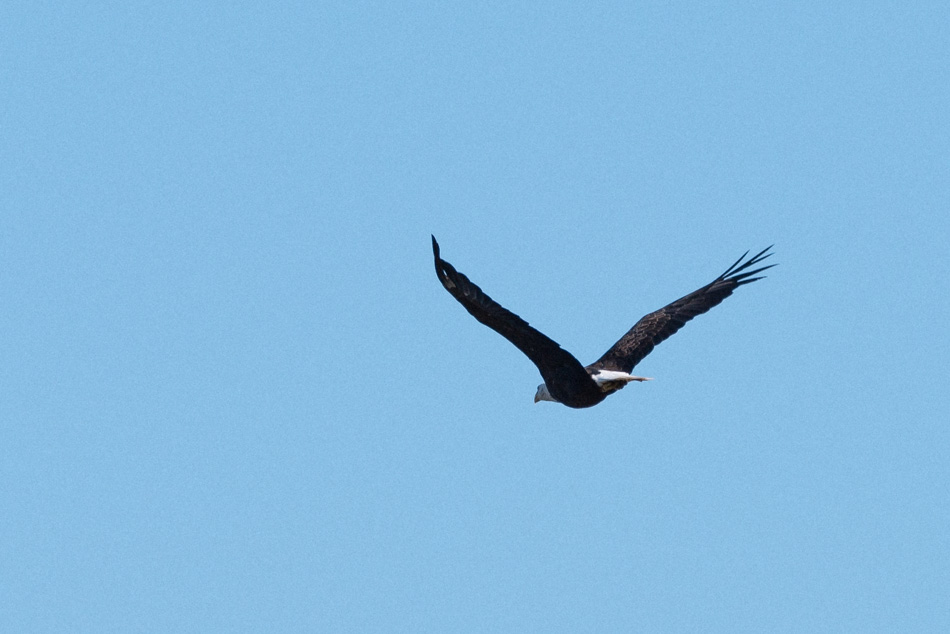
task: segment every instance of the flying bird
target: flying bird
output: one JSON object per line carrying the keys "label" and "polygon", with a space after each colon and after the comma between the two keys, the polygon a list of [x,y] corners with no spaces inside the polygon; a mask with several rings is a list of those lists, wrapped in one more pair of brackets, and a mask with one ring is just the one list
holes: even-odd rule
{"label": "flying bird", "polygon": [[586,367],[557,343],[493,300],[469,279],[440,257],[440,247],[432,235],[432,244],[437,276],[444,288],[477,320],[500,334],[522,351],[537,367],[544,381],[538,388],[534,401],[554,401],[576,409],[594,406],[632,381],[644,382],[651,378],[631,375],[631,370],[659,344],[679,330],[686,322],[718,305],[738,287],[760,279],[765,276],[755,276],[776,264],[748,270],[772,255],[769,247],[747,260],[748,251],[722,274],[710,283],[656,311],[644,316],[599,359]]}

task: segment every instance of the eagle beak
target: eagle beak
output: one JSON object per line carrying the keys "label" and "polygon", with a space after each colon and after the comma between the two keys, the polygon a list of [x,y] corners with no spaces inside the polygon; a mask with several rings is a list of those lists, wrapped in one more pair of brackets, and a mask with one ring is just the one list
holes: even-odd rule
{"label": "eagle beak", "polygon": [[537,392],[534,398],[534,403],[537,404],[541,400],[538,393]]}

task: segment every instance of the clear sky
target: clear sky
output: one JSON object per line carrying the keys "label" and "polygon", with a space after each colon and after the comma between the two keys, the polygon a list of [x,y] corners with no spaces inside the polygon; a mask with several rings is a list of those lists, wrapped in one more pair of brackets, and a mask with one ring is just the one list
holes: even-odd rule
{"label": "clear sky", "polygon": [[[0,26],[0,630],[9,632],[576,631],[950,631],[950,300],[950,10],[945,2],[479,2],[2,3]],[[470,317],[438,284],[431,261],[430,232],[439,237],[444,257],[500,301],[590,364],[641,316],[709,282],[745,251],[774,244],[776,267],[659,346],[636,370],[657,380],[634,385],[588,411],[531,401],[541,377],[520,351]]]}

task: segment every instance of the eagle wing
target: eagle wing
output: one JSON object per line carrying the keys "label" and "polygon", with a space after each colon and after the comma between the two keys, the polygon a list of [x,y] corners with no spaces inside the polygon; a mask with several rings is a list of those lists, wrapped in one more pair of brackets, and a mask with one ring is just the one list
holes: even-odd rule
{"label": "eagle wing", "polygon": [[465,276],[440,257],[440,248],[433,235],[432,244],[437,275],[444,288],[473,316],[480,322],[499,333],[525,354],[538,368],[548,386],[574,381],[593,382],[582,364],[572,355],[563,349],[554,341],[531,326],[517,315],[498,304]]}
{"label": "eagle wing", "polygon": [[719,304],[739,286],[761,279],[753,276],[775,265],[766,266],[752,270],[747,270],[770,256],[771,246],[744,262],[747,252],[721,275],[710,283],[697,290],[642,318],[612,347],[598,360],[587,368],[629,372],[660,343],[678,331],[686,322]]}

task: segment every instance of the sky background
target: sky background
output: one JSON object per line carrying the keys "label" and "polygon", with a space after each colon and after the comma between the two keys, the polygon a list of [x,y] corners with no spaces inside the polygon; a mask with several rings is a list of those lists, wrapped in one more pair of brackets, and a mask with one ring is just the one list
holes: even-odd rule
{"label": "sky background", "polygon": [[[571,631],[950,631],[950,299],[950,10],[944,2],[623,2],[346,2],[316,3],[2,3],[0,24],[0,630],[12,632]],[[655,382],[635,384],[588,411],[531,401],[541,376],[520,351],[473,319],[440,287],[432,267],[430,233],[438,236],[444,257],[498,300],[590,364],[641,316],[709,282],[744,252],[774,244],[776,267],[661,345],[636,368]]]}

